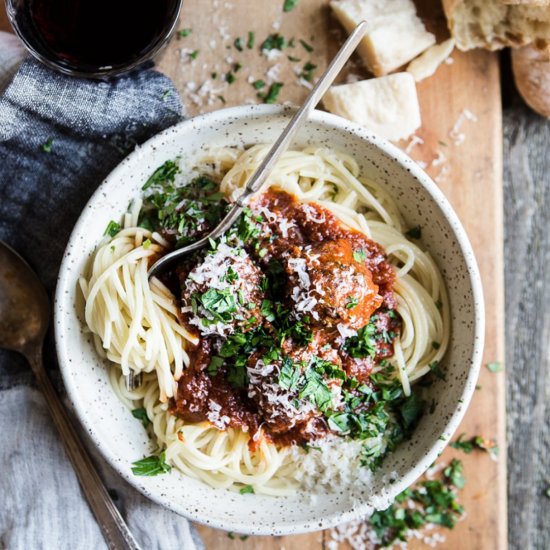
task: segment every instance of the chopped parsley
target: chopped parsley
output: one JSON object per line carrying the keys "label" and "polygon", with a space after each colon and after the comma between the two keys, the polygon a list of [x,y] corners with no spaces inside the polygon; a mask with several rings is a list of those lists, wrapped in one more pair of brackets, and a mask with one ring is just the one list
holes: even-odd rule
{"label": "chopped parsley", "polygon": [[454,458],[449,465],[444,469],[443,474],[448,481],[457,488],[462,489],[465,484],[465,480],[462,474],[463,470],[462,462]]}
{"label": "chopped parsley", "polygon": [[364,250],[363,249],[360,249],[353,251],[353,257],[356,262],[361,263],[365,261],[366,259],[366,254]]}
{"label": "chopped parsley", "polygon": [[134,417],[142,422],[142,423],[146,428],[150,423],[150,421],[148,417],[147,412],[145,408],[141,407],[142,408],[137,408],[132,410],[131,412]]}
{"label": "chopped parsley", "polygon": [[240,494],[244,495],[245,494],[253,494],[255,493],[254,488],[252,485],[246,485],[239,490]]}
{"label": "chopped parsley", "polygon": [[53,144],[53,138],[49,137],[41,146],[41,150],[46,153],[51,153]]}
{"label": "chopped parsley", "polygon": [[486,367],[490,372],[495,373],[501,372],[503,371],[503,367],[502,363],[498,362],[491,362],[486,364]]}
{"label": "chopped parsley", "polygon": [[234,83],[236,79],[234,74],[230,71],[226,73],[225,78],[226,82],[228,82],[228,84],[232,84]]}
{"label": "chopped parsley", "polygon": [[167,160],[163,165],[156,169],[143,186],[141,190],[146,190],[153,185],[162,185],[168,183],[173,183],[175,179],[176,174],[180,171],[178,165],[173,160]]}
{"label": "chopped parsley", "polygon": [[109,235],[107,236],[113,237],[120,232],[121,228],[120,224],[112,220],[108,223],[108,224],[104,232],[104,235]]}
{"label": "chopped parsley", "polygon": [[358,301],[356,297],[352,296],[348,296],[346,305],[346,309],[351,309],[357,306],[358,305]]}
{"label": "chopped parsley", "polygon": [[228,288],[221,290],[210,288],[198,298],[204,309],[212,315],[215,320],[224,321],[230,321],[232,317],[230,314],[237,311],[235,297],[230,288]]}
{"label": "chopped parsley", "polygon": [[165,462],[165,452],[163,452],[158,455],[153,455],[137,461],[132,464],[132,472],[137,476],[154,476],[168,472],[171,470],[171,466]]}
{"label": "chopped parsley", "polygon": [[313,78],[313,72],[318,67],[310,62],[307,62],[304,66],[299,76],[309,82],[312,82]]}
{"label": "chopped parsley", "polygon": [[265,87],[266,85],[265,81],[264,81],[260,79],[253,82],[252,85],[256,90],[259,90]]}
{"label": "chopped parsley", "polygon": [[268,93],[258,93],[257,96],[261,99],[267,104],[272,104],[276,102],[279,94],[284,84],[279,82],[274,82],[270,87]]}
{"label": "chopped parsley", "polygon": [[238,51],[242,52],[244,48],[244,43],[242,38],[241,37],[237,37],[234,42],[234,46]]}
{"label": "chopped parsley", "polygon": [[283,6],[283,11],[285,12],[289,12],[293,10],[297,5],[299,0],[285,0]]}
{"label": "chopped parsley", "polygon": [[178,165],[175,161],[167,161],[152,174],[143,187],[149,191],[145,196],[138,221],[138,225],[152,231],[157,231],[169,238],[177,248],[193,242],[199,237],[218,224],[225,214],[227,207],[216,183],[206,176],[199,176],[193,179],[185,185],[175,186],[175,176],[180,171]]}
{"label": "chopped parsley", "polygon": [[443,373],[441,369],[438,361],[435,361],[431,363],[430,362],[429,367],[430,371],[439,379],[444,380],[446,380],[445,374]]}
{"label": "chopped parsley", "polygon": [[289,61],[294,62],[301,62],[301,59],[291,55],[288,55],[287,58]]}
{"label": "chopped parsley", "polygon": [[310,53],[314,51],[314,49],[312,46],[302,39],[299,40],[300,43],[306,51]]}
{"label": "chopped parsley", "polygon": [[498,457],[499,450],[498,446],[494,440],[489,440],[480,435],[474,436],[469,439],[464,439],[465,435],[463,432],[457,439],[449,445],[454,448],[462,451],[467,454],[472,453],[476,449],[488,452],[494,460]]}
{"label": "chopped parsley", "polygon": [[372,321],[365,326],[358,330],[357,335],[346,339],[344,346],[345,351],[353,358],[374,357],[376,353],[376,341],[375,337],[376,333],[376,329],[375,325]]}
{"label": "chopped parsley", "polygon": [[277,33],[273,33],[268,36],[262,43],[260,47],[261,51],[269,51],[274,49],[281,50],[289,46],[289,44],[281,34]]}
{"label": "chopped parsley", "polygon": [[[463,508],[458,501],[449,477],[444,475],[442,480],[429,480],[420,482],[413,488],[407,489],[398,495],[393,503],[386,510],[380,511],[375,511],[367,521],[370,526],[375,532],[382,546],[390,546],[399,541],[406,541],[410,531],[419,529],[428,524],[435,524],[445,528],[452,529],[463,514]],[[461,466],[455,465],[451,468],[455,473],[455,480],[457,480],[456,473]]]}
{"label": "chopped parsley", "polygon": [[201,50],[193,50],[189,55],[190,58],[194,60],[197,58],[200,51]]}
{"label": "chopped parsley", "polygon": [[405,236],[410,239],[420,239],[422,235],[422,230],[420,226],[416,226],[405,232]]}
{"label": "chopped parsley", "polygon": [[186,28],[179,30],[177,33],[178,38],[184,38],[188,36],[192,33],[192,29],[190,28]]}
{"label": "chopped parsley", "polygon": [[248,49],[252,49],[254,47],[255,39],[255,34],[253,31],[249,31],[248,34],[247,47]]}

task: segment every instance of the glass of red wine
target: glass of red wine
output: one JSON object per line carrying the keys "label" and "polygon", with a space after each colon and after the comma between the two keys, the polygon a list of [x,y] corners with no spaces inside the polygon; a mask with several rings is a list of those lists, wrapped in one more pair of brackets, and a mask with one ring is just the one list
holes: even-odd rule
{"label": "glass of red wine", "polygon": [[6,0],[7,12],[14,30],[24,43],[31,54],[50,67],[70,75],[98,78],[110,77],[132,70],[150,59],[160,50],[170,37],[177,23],[182,0]]}

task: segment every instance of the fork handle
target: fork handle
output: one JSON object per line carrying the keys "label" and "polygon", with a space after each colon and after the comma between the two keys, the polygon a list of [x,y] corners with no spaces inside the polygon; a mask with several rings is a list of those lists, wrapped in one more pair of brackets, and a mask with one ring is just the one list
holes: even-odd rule
{"label": "fork handle", "polygon": [[34,350],[26,355],[39,386],[44,396],[55,425],[59,432],[66,451],[71,461],[83,491],[109,548],[113,550],[141,550],[139,546],[109,495],[69,417],[43,365],[41,345],[38,350]]}

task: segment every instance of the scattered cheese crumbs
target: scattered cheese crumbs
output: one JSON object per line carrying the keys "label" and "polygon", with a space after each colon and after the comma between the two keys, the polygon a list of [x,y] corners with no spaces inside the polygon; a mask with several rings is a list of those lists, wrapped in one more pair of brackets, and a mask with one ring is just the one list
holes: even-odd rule
{"label": "scattered cheese crumbs", "polygon": [[222,409],[221,405],[211,399],[209,402],[209,411],[207,415],[208,420],[218,429],[223,430],[229,425],[230,419],[227,415],[220,415],[221,409]]}
{"label": "scattered cheese crumbs", "polygon": [[421,124],[420,112],[414,79],[409,73],[403,72],[383,77],[331,87],[325,95],[323,102],[327,110],[362,125],[366,128],[387,139],[394,141],[407,138],[417,130]]}
{"label": "scattered cheese crumbs", "polygon": [[406,148],[405,151],[406,154],[410,155],[412,151],[416,146],[416,145],[420,145],[424,144],[424,140],[415,134],[413,134],[410,139],[409,143],[408,143]]}
{"label": "scattered cheese crumbs", "polygon": [[443,166],[440,172],[434,177],[434,181],[439,184],[444,182],[446,179],[446,177],[450,171],[449,166],[445,165],[446,166]]}
{"label": "scattered cheese crumbs", "polygon": [[431,166],[436,167],[446,162],[446,158],[442,151],[438,150],[435,152],[437,153],[437,157],[432,161]]}
{"label": "scattered cheese crumbs", "polygon": [[461,128],[465,121],[477,122],[478,119],[477,116],[467,109],[464,109],[460,114],[455,124],[449,133],[449,136],[452,140],[455,145],[461,145],[465,140],[465,134],[460,132]]}
{"label": "scattered cheese crumbs", "polygon": [[433,46],[428,49],[410,63],[406,70],[414,76],[416,83],[434,74],[440,64],[446,60],[453,51],[455,44],[454,39],[451,38],[441,43]]}
{"label": "scattered cheese crumbs", "polygon": [[366,35],[358,48],[358,52],[369,70],[377,76],[384,75],[397,69],[408,62],[429,47],[435,43],[435,36],[431,33],[427,32],[422,22],[416,14],[416,9],[412,0],[393,0],[389,1],[373,0],[331,0],[330,5],[337,17],[348,33],[352,32],[361,21],[367,21],[369,25]]}
{"label": "scattered cheese crumbs", "polygon": [[449,58],[445,59],[444,63],[448,65],[452,65],[454,63],[454,59],[451,57],[447,57]]}
{"label": "scattered cheese crumbs", "polygon": [[[327,438],[313,442],[309,446],[309,452],[305,453],[299,446],[292,446],[289,451],[296,466],[295,478],[301,485],[304,491],[321,493],[325,490],[332,491],[336,489],[349,491],[351,496],[363,490],[370,485],[372,478],[371,469],[360,466],[363,441],[354,440],[342,442],[341,438],[334,436],[328,436]],[[332,465],[328,469],[327,465]]]}

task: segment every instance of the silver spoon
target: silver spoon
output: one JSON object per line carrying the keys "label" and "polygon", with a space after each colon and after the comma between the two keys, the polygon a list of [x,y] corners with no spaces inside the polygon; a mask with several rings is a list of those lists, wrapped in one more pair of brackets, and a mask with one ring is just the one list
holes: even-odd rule
{"label": "silver spoon", "polygon": [[84,493],[101,529],[109,548],[118,549],[139,550],[140,548],[128,528],[98,475],[53,386],[43,365],[42,356],[43,341],[49,324],[50,310],[48,298],[40,281],[27,263],[14,251],[0,240],[0,348],[16,351],[25,356],[29,363],[47,403],[55,425],[59,431],[66,451],[72,463]]}
{"label": "silver spoon", "polygon": [[313,108],[317,105],[358,45],[366,32],[368,25],[363,21],[355,28],[311,91],[306,100],[290,121],[250,179],[246,187],[229,212],[216,228],[203,238],[187,246],[178,249],[164,256],[152,265],[148,272],[149,278],[157,275],[171,264],[192,252],[207,246],[211,239],[215,239],[221,236],[230,228],[240,215],[255,193],[259,191],[269,175],[276,162],[287,149],[302,123],[306,120]]}

